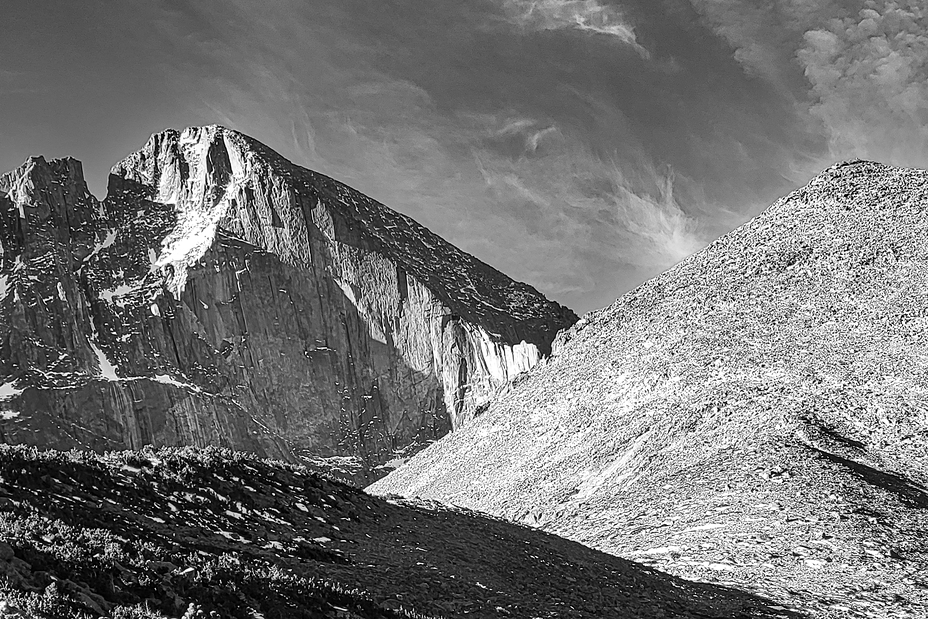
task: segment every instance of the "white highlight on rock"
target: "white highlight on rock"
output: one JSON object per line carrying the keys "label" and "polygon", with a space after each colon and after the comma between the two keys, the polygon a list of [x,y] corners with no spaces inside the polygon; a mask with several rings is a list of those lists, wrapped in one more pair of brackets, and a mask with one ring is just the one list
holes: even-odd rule
{"label": "white highlight on rock", "polygon": [[181,382],[167,374],[160,374],[152,377],[151,380],[161,383],[192,390],[200,393],[202,390],[194,384]]}
{"label": "white highlight on rock", "polygon": [[[222,197],[213,205],[203,203],[204,196],[208,194],[206,183],[212,182],[207,160],[209,140],[203,139],[196,130],[188,129],[181,134],[179,141],[180,155],[188,164],[190,175],[182,186],[176,174],[170,173],[161,177],[157,194],[161,202],[174,205],[179,219],[174,229],[162,240],[162,250],[154,265],[155,270],[171,265],[173,270],[165,286],[178,298],[186,285],[187,270],[205,254],[215,241],[219,223],[231,207],[232,199],[238,194],[247,170],[238,146],[229,140],[227,134],[223,136],[230,159],[232,175],[223,191]],[[166,170],[174,168],[169,165]]]}
{"label": "white highlight on rock", "polygon": [[709,523],[711,524],[706,524],[688,528],[682,530],[681,533],[700,531],[716,529],[723,528],[728,525],[715,523]]}
{"label": "white highlight on rock", "polygon": [[6,401],[21,394],[24,390],[15,387],[16,382],[15,380],[6,383],[0,386],[0,401]]}
{"label": "white highlight on rock", "polygon": [[631,555],[653,555],[666,554],[674,552],[680,552],[684,550],[682,546],[672,545],[670,546],[658,547],[632,552]]}
{"label": "white highlight on rock", "polygon": [[508,383],[518,375],[530,369],[540,361],[541,354],[535,345],[523,341],[518,344],[508,345],[495,342],[490,334],[480,327],[473,329],[474,339],[479,345],[488,372],[494,381],[501,384]]}
{"label": "white highlight on rock", "polygon": [[607,484],[616,487],[633,474],[634,467],[630,466],[639,453],[648,434],[647,431],[633,440],[620,457],[596,470],[588,470],[583,473],[584,481],[577,487],[578,493],[571,498],[576,501],[583,501],[591,497],[603,486]]}
{"label": "white highlight on rock", "polygon": [[103,241],[97,243],[92,251],[83,261],[87,262],[102,251],[112,246],[115,242],[118,233],[114,230],[108,230],[106,236]]}
{"label": "white highlight on rock", "polygon": [[100,293],[99,297],[107,302],[112,304],[114,298],[123,296],[137,291],[138,288],[124,283],[119,285],[114,289],[106,290]]}
{"label": "white highlight on rock", "polygon": [[94,340],[88,340],[92,349],[96,356],[100,369],[102,378],[109,381],[115,381],[119,380],[115,367],[108,359],[103,351],[102,351]]}

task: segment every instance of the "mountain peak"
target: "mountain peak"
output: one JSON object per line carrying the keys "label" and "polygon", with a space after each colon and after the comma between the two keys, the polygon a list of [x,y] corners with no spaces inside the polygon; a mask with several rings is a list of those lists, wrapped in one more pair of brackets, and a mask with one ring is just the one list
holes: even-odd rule
{"label": "mountain peak", "polygon": [[[851,591],[859,579],[861,545],[876,538],[883,547],[910,548],[903,559],[871,568],[887,584],[924,569],[928,466],[928,389],[924,374],[928,328],[928,172],[864,162],[834,166],[735,230],[560,334],[552,359],[530,371],[472,424],[436,443],[371,489],[437,499],[536,525],[605,551],[650,562],[674,574],[702,580],[723,571],[726,579],[792,604],[822,611],[821,598],[853,606]],[[866,600],[890,616],[894,602],[889,589]],[[816,534],[827,535],[827,546],[809,545]],[[895,592],[908,598],[913,590],[901,586]]]}
{"label": "mountain peak", "polygon": [[47,187],[53,184],[72,186],[76,190],[89,196],[81,162],[71,157],[54,158],[48,161],[43,155],[35,155],[27,158],[22,165],[15,169],[0,175],[0,192],[7,194],[14,193],[18,196],[22,195],[24,199],[32,187],[39,186]]}
{"label": "mountain peak", "polygon": [[[375,252],[396,263],[443,295],[443,300],[457,314],[484,325],[493,338],[513,344],[526,340],[548,352],[551,339],[539,340],[535,334],[577,320],[575,313],[547,301],[533,287],[513,280],[457,248],[408,217],[327,176],[296,166],[268,147],[240,133],[217,125],[154,133],[143,148],[113,167],[111,181],[124,192],[127,184],[147,187],[154,202],[173,205],[180,219],[178,245],[196,250],[176,255],[173,265],[178,274],[221,228],[250,243],[281,255],[289,263],[306,262],[307,222],[318,227],[330,238]],[[277,193],[266,200],[253,200],[271,185]],[[530,325],[522,330],[516,323]]]}
{"label": "mountain peak", "polygon": [[[2,177],[0,287],[0,337],[12,354],[0,364],[0,399],[10,412],[6,430],[11,439],[57,447],[117,448],[153,443],[232,446],[290,460],[321,457],[353,457],[370,476],[381,463],[398,461],[440,435],[467,422],[495,392],[547,354],[556,331],[577,319],[571,311],[451,245],[413,220],[328,177],[297,166],[258,141],[220,125],[156,132],[141,149],[112,167],[106,198],[101,203],[88,194],[76,160],[31,160],[21,169]],[[80,419],[74,428],[60,425],[60,416]]]}

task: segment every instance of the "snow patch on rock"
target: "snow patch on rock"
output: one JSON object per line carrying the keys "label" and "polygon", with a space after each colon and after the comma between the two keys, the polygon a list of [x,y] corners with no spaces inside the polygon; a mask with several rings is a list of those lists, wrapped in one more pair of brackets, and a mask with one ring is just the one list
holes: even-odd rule
{"label": "snow patch on rock", "polygon": [[0,401],[7,401],[21,394],[24,390],[16,387],[16,381],[14,380],[0,385]]}
{"label": "snow patch on rock", "polygon": [[178,387],[192,390],[198,392],[203,392],[200,388],[193,384],[179,381],[167,374],[157,374],[150,379],[153,381]]}
{"label": "snow patch on rock", "polygon": [[91,252],[84,260],[84,262],[88,262],[102,251],[110,247],[115,243],[117,235],[116,230],[108,230],[104,239],[96,244]]}
{"label": "snow patch on rock", "polygon": [[111,363],[97,343],[90,338],[89,343],[97,359],[102,378],[109,381],[119,381],[115,366]]}
{"label": "snow patch on rock", "polygon": [[[100,298],[109,303],[114,303],[114,298],[122,297],[137,291],[138,287],[133,286],[123,283],[113,289],[105,290],[100,293]],[[121,304],[125,302],[116,301],[117,304]]]}

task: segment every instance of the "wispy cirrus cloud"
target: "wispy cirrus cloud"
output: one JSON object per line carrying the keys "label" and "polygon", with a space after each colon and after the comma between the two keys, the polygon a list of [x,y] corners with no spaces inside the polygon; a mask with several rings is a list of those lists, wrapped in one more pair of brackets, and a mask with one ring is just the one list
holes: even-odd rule
{"label": "wispy cirrus cloud", "polygon": [[[658,266],[666,269],[706,243],[698,221],[684,212],[673,193],[674,176],[671,170],[662,172],[635,166],[636,179],[628,177],[620,163],[599,157],[585,145],[581,136],[542,121],[523,118],[510,119],[486,116],[473,119],[486,124],[486,139],[475,142],[473,152],[486,185],[500,201],[522,201],[526,219],[543,232],[566,242],[577,243],[593,254],[621,256],[622,262],[639,267]],[[538,147],[540,140],[548,140],[542,151]],[[509,142],[498,142],[504,136]],[[634,252],[625,251],[633,246]]]}
{"label": "wispy cirrus cloud", "polygon": [[[464,249],[582,311],[607,303],[646,274],[653,274],[681,259],[707,240],[699,221],[689,216],[666,189],[670,186],[641,153],[613,157],[585,144],[588,129],[576,126],[577,111],[591,105],[571,89],[550,90],[551,78],[544,75],[546,59],[500,71],[510,47],[518,49],[513,33],[530,34],[538,29],[486,32],[484,15],[457,4],[455,22],[471,19],[471,29],[485,40],[461,41],[462,49],[446,49],[454,34],[428,26],[438,13],[407,21],[401,14],[392,17],[405,28],[412,28],[431,62],[427,73],[416,74],[419,61],[395,69],[372,62],[383,54],[364,31],[349,33],[330,26],[350,17],[352,27],[360,27],[354,11],[302,14],[298,11],[255,11],[242,1],[235,13],[226,11],[225,37],[185,33],[183,24],[197,23],[198,6],[160,15],[161,30],[173,41],[171,48],[218,68],[210,82],[197,86],[202,106],[219,120],[259,137],[297,162],[329,174],[410,215]],[[187,67],[169,68],[171,82],[188,83],[194,78]],[[466,85],[483,94],[471,102],[457,95]],[[276,37],[292,41],[288,46],[273,49],[263,42]],[[618,26],[617,12],[602,15],[599,25]],[[620,121],[611,124],[611,132],[627,132]],[[454,62],[457,56],[469,57],[467,67]],[[629,146],[638,140],[627,133],[623,141]],[[371,27],[383,28],[385,22],[372,19]],[[573,7],[596,9],[591,2]],[[491,101],[496,109],[479,109]]]}
{"label": "wispy cirrus cloud", "polygon": [[[840,124],[841,102],[858,97],[874,85],[838,62],[839,78],[833,85],[824,69],[839,56],[874,54],[864,41],[846,44],[849,23],[828,21],[852,16],[839,1],[757,0],[490,0],[436,0],[424,4],[399,0],[279,0],[259,6],[248,0],[182,0],[114,3],[88,0],[45,16],[35,3],[21,3],[5,15],[15,25],[0,42],[3,69],[41,75],[59,96],[23,95],[3,100],[16,110],[0,115],[5,161],[17,166],[23,152],[69,153],[83,158],[94,190],[101,191],[109,165],[143,143],[149,131],[219,121],[258,138],[297,163],[324,172],[413,217],[463,249],[581,312],[603,305],[750,217],[782,194],[806,181],[856,128]],[[889,40],[893,22],[882,22],[889,47],[882,75],[889,85],[919,75],[919,64],[892,64],[910,51]],[[916,119],[921,110],[904,88],[892,86],[899,100],[884,113],[902,119]],[[60,57],[80,58],[78,75]],[[74,24],[93,26],[92,38]]]}
{"label": "wispy cirrus cloud", "polygon": [[598,0],[504,0],[503,8],[507,18],[522,28],[540,30],[573,29],[613,37],[632,48],[645,58],[649,57],[649,52],[638,43],[634,28],[626,19],[620,10],[614,6],[603,4]]}

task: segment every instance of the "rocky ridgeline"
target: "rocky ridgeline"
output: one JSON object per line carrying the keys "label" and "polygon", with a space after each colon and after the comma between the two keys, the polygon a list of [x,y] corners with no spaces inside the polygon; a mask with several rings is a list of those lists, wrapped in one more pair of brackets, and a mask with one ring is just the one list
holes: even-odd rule
{"label": "rocky ridgeline", "polygon": [[112,168],[106,200],[100,202],[88,193],[78,161],[35,158],[0,178],[0,383],[2,441],[62,448],[137,448],[143,445],[219,445],[286,459],[345,456],[357,458],[364,474],[468,422],[495,391],[547,355],[556,332],[577,320],[573,313],[447,243],[412,220],[333,180],[292,164],[273,151],[240,133],[213,126],[155,134],[142,149]]}
{"label": "rocky ridgeline", "polygon": [[853,161],[835,166],[736,230],[598,312],[588,315],[557,338],[552,356],[514,384],[472,424],[431,446],[370,489],[446,501],[537,526],[593,547],[650,564],[685,578],[724,582],[827,617],[927,617],[928,613],[928,380],[928,172]]}

